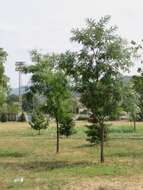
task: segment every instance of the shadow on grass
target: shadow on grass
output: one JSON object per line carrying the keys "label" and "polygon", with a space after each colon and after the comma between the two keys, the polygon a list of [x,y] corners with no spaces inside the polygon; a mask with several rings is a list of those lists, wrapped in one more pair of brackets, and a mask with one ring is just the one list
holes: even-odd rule
{"label": "shadow on grass", "polygon": [[114,152],[106,154],[106,156],[111,157],[124,157],[137,158],[143,158],[143,152],[138,152],[140,151],[136,152],[127,151],[125,152]]}
{"label": "shadow on grass", "polygon": [[18,162],[13,163],[11,162],[4,162],[0,163],[0,167],[13,169],[21,169],[25,170],[42,171],[48,170],[61,169],[67,168],[71,169],[69,168],[81,167],[79,168],[84,167],[82,168],[86,167],[95,166],[96,164],[97,163],[87,162],[83,162],[85,161],[79,162],[74,162],[74,163],[63,161],[51,161],[53,162],[47,161],[33,161],[31,162],[20,163]]}

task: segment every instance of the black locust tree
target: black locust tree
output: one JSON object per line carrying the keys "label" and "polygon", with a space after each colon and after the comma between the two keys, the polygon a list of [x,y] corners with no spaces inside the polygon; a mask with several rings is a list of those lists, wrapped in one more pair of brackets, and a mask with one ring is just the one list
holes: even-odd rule
{"label": "black locust tree", "polygon": [[121,71],[129,70],[128,69],[131,64],[131,60],[130,59],[132,50],[127,44],[127,42],[120,37],[117,32],[117,28],[109,25],[110,16],[106,16],[97,21],[90,19],[88,19],[85,27],[80,29],[72,29],[72,36],[71,40],[79,44],[80,50],[76,52],[67,52],[61,56],[60,66],[67,74],[73,78],[73,84],[75,83],[76,90],[80,93],[81,98],[81,102],[85,105],[92,114],[92,122],[95,127],[100,127],[100,147],[101,152],[100,157],[101,162],[104,162],[104,142],[105,122],[106,118],[115,110],[117,105],[120,100],[120,85],[118,79]]}

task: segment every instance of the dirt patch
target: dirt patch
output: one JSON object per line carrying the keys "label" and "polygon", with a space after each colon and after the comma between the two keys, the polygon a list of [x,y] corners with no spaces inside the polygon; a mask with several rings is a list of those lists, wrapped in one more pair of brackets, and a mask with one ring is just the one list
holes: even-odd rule
{"label": "dirt patch", "polygon": [[143,190],[143,176],[139,176],[137,177],[132,177],[126,178],[121,177],[111,178],[98,177],[90,179],[84,179],[79,180],[76,182],[69,185],[65,186],[66,187],[62,189],[65,190]]}

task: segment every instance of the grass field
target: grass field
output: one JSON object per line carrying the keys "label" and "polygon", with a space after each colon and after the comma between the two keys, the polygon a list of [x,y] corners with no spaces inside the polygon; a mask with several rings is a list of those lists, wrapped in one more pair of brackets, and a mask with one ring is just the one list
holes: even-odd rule
{"label": "grass field", "polygon": [[5,190],[9,189],[14,190],[125,190],[138,190],[143,189],[143,123],[137,123],[137,132],[133,134],[132,125],[127,122],[113,122],[109,129],[109,138],[105,145],[105,164],[99,164],[99,146],[94,147],[89,146],[84,133],[85,127],[83,122],[77,122],[76,127],[77,133],[68,139],[62,138],[60,141],[60,152],[57,156],[55,152],[56,149],[55,132],[54,124],[51,124],[47,130],[42,132],[40,136],[25,123],[8,123],[0,124],[0,190]]}

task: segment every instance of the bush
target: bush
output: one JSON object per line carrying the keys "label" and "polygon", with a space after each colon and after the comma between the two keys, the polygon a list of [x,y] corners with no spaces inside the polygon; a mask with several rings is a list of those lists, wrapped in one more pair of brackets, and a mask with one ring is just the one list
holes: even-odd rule
{"label": "bush", "polygon": [[60,124],[60,135],[62,135],[68,137],[77,132],[74,130],[74,123],[72,117],[68,116],[65,116],[65,117],[61,119]]}
{"label": "bush", "polygon": [[1,116],[1,122],[7,122],[8,121],[8,117],[6,113],[2,113]]}
{"label": "bush", "polygon": [[26,116],[24,112],[23,111],[19,117],[18,116],[18,121],[21,122],[25,122],[26,120]]}
{"label": "bush", "polygon": [[[95,124],[86,126],[87,128],[87,130],[85,132],[87,136],[87,139],[86,140],[90,142],[92,144],[99,144],[101,141],[101,128],[98,124]],[[107,128],[108,127],[104,126],[104,141],[108,140],[107,139]]]}

